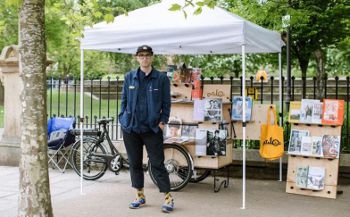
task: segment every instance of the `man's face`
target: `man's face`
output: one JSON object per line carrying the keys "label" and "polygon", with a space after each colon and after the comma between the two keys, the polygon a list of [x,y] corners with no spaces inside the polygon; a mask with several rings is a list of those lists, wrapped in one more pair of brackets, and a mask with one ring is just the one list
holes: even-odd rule
{"label": "man's face", "polygon": [[146,68],[151,66],[153,60],[153,56],[148,52],[139,52],[136,57],[136,58],[139,63],[141,67],[145,67]]}

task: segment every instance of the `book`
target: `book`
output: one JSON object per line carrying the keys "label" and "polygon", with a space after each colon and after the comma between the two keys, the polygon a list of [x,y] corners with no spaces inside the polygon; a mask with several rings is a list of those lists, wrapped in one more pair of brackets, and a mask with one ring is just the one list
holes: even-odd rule
{"label": "book", "polygon": [[323,157],[322,139],[322,137],[317,136],[313,136],[312,139],[312,148],[311,155],[315,157]]}
{"label": "book", "polygon": [[[243,97],[241,96],[234,96],[232,102],[232,109],[231,118],[232,120],[241,121],[243,120]],[[245,100],[245,105],[246,103],[245,109],[246,107],[246,113],[245,117],[246,121],[251,121],[252,111],[253,102],[251,97],[246,97]]]}
{"label": "book", "polygon": [[339,158],[340,146],[340,136],[335,136],[325,135],[322,137],[322,141],[323,153],[324,158]]}
{"label": "book", "polygon": [[207,129],[198,128],[196,129],[195,144],[195,155],[198,156],[206,156],[207,138]]}
{"label": "book", "polygon": [[178,137],[171,137],[164,140],[165,145],[166,144],[175,144],[173,143],[177,144],[181,144],[188,141],[189,140],[188,138]]}
{"label": "book", "polygon": [[219,122],[222,120],[222,99],[220,98],[207,98],[205,99],[204,100],[204,121]]}
{"label": "book", "polygon": [[163,132],[163,137],[165,134],[165,138],[177,137],[181,137],[182,120],[178,117],[176,116],[172,116],[170,117],[168,122],[164,128],[165,130]]}
{"label": "book", "polygon": [[203,93],[204,92],[200,89],[195,89],[191,91],[191,96],[192,100],[202,99]]}
{"label": "book", "polygon": [[312,123],[317,124],[321,124],[322,122],[322,117],[323,103],[321,102],[316,102],[313,104],[312,119]]}
{"label": "book", "polygon": [[300,154],[302,155],[311,156],[312,154],[312,145],[313,145],[312,141],[312,137],[309,136],[305,136],[301,138],[301,149]]}
{"label": "book", "polygon": [[204,121],[204,107],[205,101],[203,100],[194,100],[194,104],[193,117],[193,121]]}
{"label": "book", "polygon": [[325,185],[325,168],[323,167],[315,167],[311,166],[308,168],[307,185],[307,189],[317,190],[321,190],[324,189]]}
{"label": "book", "polygon": [[301,102],[300,119],[300,123],[312,123],[313,113],[313,108],[315,103],[319,103],[320,101],[318,100],[304,99],[303,98]]}
{"label": "book", "polygon": [[200,68],[193,68],[192,71],[191,77],[192,81],[200,80],[201,79],[201,75],[202,73]]}
{"label": "book", "polygon": [[183,124],[181,130],[181,138],[195,139],[196,129],[197,129],[197,125],[193,125]]}
{"label": "book", "polygon": [[324,99],[323,102],[323,109],[322,120],[322,124],[333,125],[342,125],[344,120],[344,100],[328,99]]}
{"label": "book", "polygon": [[226,130],[210,129],[207,132],[207,144],[206,155],[213,156],[225,156],[226,154]]}
{"label": "book", "polygon": [[298,166],[296,172],[296,183],[297,187],[302,188],[307,188],[308,174],[308,170],[309,170],[308,166]]}
{"label": "book", "polygon": [[292,129],[291,131],[289,145],[288,150],[288,154],[300,155],[301,154],[301,150],[302,138],[306,136],[309,136],[309,131],[302,130],[298,130]]}
{"label": "book", "polygon": [[300,119],[301,103],[300,101],[291,101],[290,104],[290,109],[288,121],[291,123],[299,123]]}

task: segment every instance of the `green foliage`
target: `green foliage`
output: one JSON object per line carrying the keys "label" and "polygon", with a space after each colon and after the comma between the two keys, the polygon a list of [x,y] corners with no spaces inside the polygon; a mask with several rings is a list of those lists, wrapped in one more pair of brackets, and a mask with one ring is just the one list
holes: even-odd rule
{"label": "green foliage", "polygon": [[[307,75],[312,76],[316,75],[316,62],[312,53],[314,49],[321,48],[325,53],[327,58],[326,65],[326,70],[329,75],[348,75],[350,62],[350,49],[349,22],[350,10],[349,1],[343,0],[334,1],[328,0],[290,0],[290,6],[287,0],[275,1],[239,0],[202,0],[196,1],[186,0],[184,5],[174,4],[169,8],[176,13],[181,10],[186,18],[188,12],[187,7],[193,7],[193,14],[201,14],[203,7],[213,8],[217,4],[261,26],[281,32],[285,31],[281,25],[281,17],[286,14],[291,14],[292,50],[292,74],[300,77],[300,62],[304,61],[307,66]],[[90,26],[100,21],[113,22],[119,22],[113,18],[121,14],[125,14],[129,11],[158,2],[157,0],[70,0],[46,0],[46,32],[48,57],[55,62],[49,70],[49,76],[62,77],[68,75],[78,77],[80,70],[80,46],[79,39],[85,26]],[[95,78],[107,74],[124,73],[137,66],[131,55],[123,54],[93,52],[89,51],[85,53],[85,64],[88,78]],[[241,65],[239,55],[219,55],[214,57],[206,56],[187,57],[181,56],[177,58],[179,62],[185,62],[194,67],[201,67],[205,76],[213,76],[230,75],[239,76]],[[18,10],[21,0],[0,1],[0,49],[7,45],[18,43]],[[278,71],[277,54],[249,54],[247,58],[247,75],[253,75],[261,67],[269,66],[270,75],[276,75]],[[165,57],[156,57],[154,64],[158,69],[165,61]],[[283,55],[282,64],[286,64],[285,55]]]}

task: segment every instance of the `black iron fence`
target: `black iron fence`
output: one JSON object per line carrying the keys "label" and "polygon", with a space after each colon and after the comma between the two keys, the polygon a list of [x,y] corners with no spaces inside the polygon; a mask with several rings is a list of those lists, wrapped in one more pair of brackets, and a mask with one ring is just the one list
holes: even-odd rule
{"label": "black iron fence", "polygon": [[[105,117],[114,118],[114,120],[110,127],[111,136],[114,140],[120,138],[120,131],[116,120],[120,109],[120,99],[123,83],[117,76],[106,80],[84,80],[84,126],[90,128],[96,128],[98,119]],[[57,79],[59,80],[48,79],[48,88],[47,109],[49,117],[58,116],[73,116],[80,120],[80,80]],[[333,78],[323,77],[323,89],[325,98],[344,99],[345,101],[344,123],[342,131],[342,152],[350,152],[349,135],[349,76],[343,78],[335,77]],[[262,79],[258,81],[253,77],[249,77],[246,81],[247,92],[246,93],[254,98],[254,103],[275,104],[279,109],[279,82],[278,78],[270,77],[267,82]],[[290,101],[299,101],[302,99],[315,99],[317,95],[316,77],[310,78],[299,78],[291,77],[291,90]],[[226,78],[222,77],[218,78],[211,77],[209,78],[202,78],[204,84],[230,84],[232,88],[232,95],[242,95],[242,78]],[[286,106],[287,92],[286,79],[282,76],[282,107],[280,110],[282,120],[285,131],[285,141],[288,142],[289,138],[290,125],[287,120],[288,111]],[[247,148],[258,148],[258,141],[248,141]],[[240,147],[240,141],[235,146]]]}

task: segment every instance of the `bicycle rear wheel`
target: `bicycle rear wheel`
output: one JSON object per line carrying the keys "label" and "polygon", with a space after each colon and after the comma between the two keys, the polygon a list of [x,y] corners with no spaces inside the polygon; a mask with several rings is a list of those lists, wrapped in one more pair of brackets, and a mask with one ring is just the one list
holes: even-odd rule
{"label": "bicycle rear wheel", "polygon": [[211,170],[205,169],[195,169],[195,171],[194,171],[192,176],[190,180],[191,183],[197,183],[204,180],[206,178],[211,174]]}
{"label": "bicycle rear wheel", "polygon": [[[186,186],[190,179],[192,175],[192,163],[190,159],[189,155],[185,149],[178,145],[170,144],[164,144],[164,158],[165,156],[164,164],[167,171],[169,175],[171,191],[177,191],[181,189]],[[152,167],[150,161],[148,161],[148,168],[150,176],[153,182],[158,186],[155,178],[152,171]]]}
{"label": "bicycle rear wheel", "polygon": [[[106,159],[94,155],[103,154],[107,154],[106,149],[101,144],[97,143],[97,140],[93,138],[84,138],[83,141],[83,178],[87,180],[95,180],[103,176],[108,167]],[[71,160],[73,167],[74,171],[80,176],[81,163],[81,159],[80,140],[73,145],[72,149]]]}

